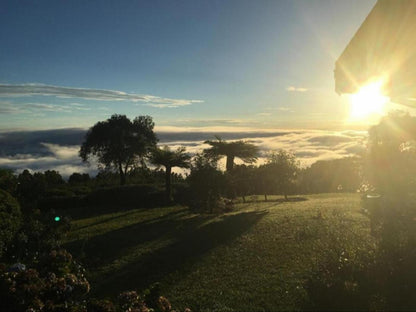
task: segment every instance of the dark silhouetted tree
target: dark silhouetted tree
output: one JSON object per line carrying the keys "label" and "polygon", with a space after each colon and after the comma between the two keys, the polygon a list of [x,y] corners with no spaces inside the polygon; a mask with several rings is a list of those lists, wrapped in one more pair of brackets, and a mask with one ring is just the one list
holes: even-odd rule
{"label": "dark silhouetted tree", "polygon": [[115,168],[119,173],[121,185],[125,184],[127,171],[136,163],[145,157],[155,145],[157,141],[156,135],[153,131],[154,123],[150,116],[138,116],[131,122],[125,115],[115,115],[105,121],[96,123],[87,133],[84,141],[79,152],[80,157],[86,162],[91,155],[98,157],[98,162],[108,168]]}
{"label": "dark silhouetted tree", "polygon": [[166,145],[163,149],[157,148],[151,151],[149,159],[154,165],[161,166],[165,166],[165,180],[166,198],[169,203],[172,198],[171,184],[172,168],[176,167],[185,168],[189,168],[191,156],[185,152],[185,148],[180,146],[177,150],[173,151]]}
{"label": "dark silhouetted tree", "polygon": [[217,163],[215,159],[208,157],[204,154],[197,154],[194,158],[191,167],[191,171],[187,179],[190,189],[189,193],[191,198],[190,207],[196,210],[207,211],[213,213],[219,199],[224,193],[226,185],[225,175],[221,171],[217,169]]}
{"label": "dark silhouetted tree", "polygon": [[88,173],[83,173],[83,174],[75,172],[76,173],[74,173],[70,175],[68,180],[69,184],[73,185],[78,184],[88,183],[90,181],[90,177]]}
{"label": "dark silhouetted tree", "polygon": [[65,182],[64,180],[58,171],[54,170],[48,170],[44,172],[45,181],[47,186],[47,188],[52,188],[65,184]]}
{"label": "dark silhouetted tree", "polygon": [[381,193],[405,193],[414,190],[416,179],[416,117],[401,113],[395,112],[388,115],[381,120],[379,124],[371,127],[369,131],[368,152],[365,165],[365,175],[369,183]]}
{"label": "dark silhouetted tree", "polygon": [[342,191],[345,192],[355,192],[360,188],[361,182],[361,171],[362,159],[357,157],[345,157],[345,158],[329,160],[321,160],[314,163],[309,167],[305,169],[299,174],[300,178],[300,186],[303,193],[322,193]]}
{"label": "dark silhouetted tree", "polygon": [[0,168],[0,189],[4,190],[8,192],[13,195],[15,195],[16,191],[17,183],[17,177],[14,175],[12,170],[8,169]]}
{"label": "dark silhouetted tree", "polygon": [[253,144],[241,140],[239,141],[227,142],[223,140],[219,137],[216,137],[217,141],[208,140],[203,143],[211,145],[211,147],[203,151],[209,157],[218,158],[222,156],[226,156],[226,170],[231,171],[234,166],[234,160],[236,157],[247,163],[252,163],[256,161],[259,152],[258,147]]}
{"label": "dark silhouetted tree", "polygon": [[297,174],[299,170],[299,163],[294,154],[288,152],[284,150],[280,150],[277,152],[273,152],[268,155],[267,163],[263,165],[259,168],[261,173],[260,178],[262,177],[265,180],[267,188],[266,192],[274,189],[273,193],[283,194],[287,201],[287,195],[293,191]]}
{"label": "dark silhouetted tree", "polygon": [[246,196],[254,194],[255,190],[256,190],[255,185],[255,175],[258,168],[252,166],[248,166],[244,165],[238,165],[234,166],[233,170],[229,171],[227,175],[227,181],[230,189],[228,193],[229,197],[241,196],[245,204],[246,200]]}

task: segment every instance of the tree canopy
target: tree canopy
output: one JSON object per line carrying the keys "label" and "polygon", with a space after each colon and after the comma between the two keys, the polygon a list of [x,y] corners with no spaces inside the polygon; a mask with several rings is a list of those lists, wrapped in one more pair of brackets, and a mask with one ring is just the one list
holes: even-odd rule
{"label": "tree canopy", "polygon": [[150,116],[138,116],[132,122],[124,115],[120,115],[114,114],[109,119],[96,123],[87,133],[85,139],[80,149],[79,154],[83,161],[87,161],[91,155],[97,157],[99,163],[103,165],[107,168],[114,168],[119,171],[120,179],[120,184],[125,184],[126,180],[126,174],[131,167],[140,159],[147,155],[155,145],[157,141],[156,135],[153,131],[154,123]]}
{"label": "tree canopy", "polygon": [[276,192],[284,195],[287,201],[287,196],[291,191],[293,189],[296,176],[300,166],[299,162],[293,154],[284,150],[280,150],[277,152],[273,152],[268,155],[268,159],[266,164],[262,165],[259,169],[260,178],[265,186],[265,192]]}
{"label": "tree canopy", "polygon": [[208,140],[203,143],[211,145],[211,147],[203,151],[209,157],[217,158],[221,156],[226,156],[226,170],[231,171],[234,166],[234,161],[235,157],[239,158],[243,161],[247,163],[251,163],[256,162],[259,151],[257,146],[248,142],[240,140],[238,141],[227,142],[223,140],[219,137],[215,137],[218,139],[216,141]]}
{"label": "tree canopy", "polygon": [[371,127],[369,131],[369,147],[366,161],[365,174],[369,184],[381,193],[399,193],[406,192],[410,189],[414,189],[416,169],[416,117],[401,113],[395,112],[384,117],[379,124]]}
{"label": "tree canopy", "polygon": [[174,151],[170,150],[169,146],[164,146],[162,149],[157,147],[152,150],[149,158],[151,162],[156,165],[165,167],[165,183],[167,200],[170,201],[171,199],[171,176],[173,167],[189,168],[191,156],[185,152],[185,147],[180,147]]}

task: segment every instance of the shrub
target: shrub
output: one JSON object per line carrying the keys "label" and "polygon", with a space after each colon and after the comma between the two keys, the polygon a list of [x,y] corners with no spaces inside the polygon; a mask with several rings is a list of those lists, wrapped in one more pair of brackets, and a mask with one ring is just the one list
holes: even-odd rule
{"label": "shrub", "polygon": [[4,191],[0,189],[0,257],[2,257],[3,253],[17,232],[21,224],[22,218],[20,208],[18,203],[11,195]]}
{"label": "shrub", "polygon": [[90,285],[85,277],[82,267],[74,261],[69,253],[62,249],[58,249],[42,255],[40,261],[34,263],[28,268],[24,265],[15,265],[8,268],[3,265],[0,271],[0,299],[2,303],[2,309],[9,311],[37,311],[41,310],[52,311],[74,311],[83,305],[83,300],[90,289]]}
{"label": "shrub", "polygon": [[376,257],[377,260],[375,269],[373,279],[377,281],[379,293],[382,295],[386,303],[386,309],[391,310],[412,310],[416,309],[416,299],[413,291],[416,287],[416,273],[415,269],[416,257],[416,199],[413,195],[389,196],[385,195],[378,199],[363,199],[363,206],[368,213],[371,221],[372,232],[378,242],[378,247]]}

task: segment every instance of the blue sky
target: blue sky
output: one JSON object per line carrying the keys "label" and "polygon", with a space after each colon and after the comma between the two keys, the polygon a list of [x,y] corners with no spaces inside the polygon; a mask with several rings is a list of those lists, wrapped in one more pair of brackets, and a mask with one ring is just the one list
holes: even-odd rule
{"label": "blue sky", "polygon": [[335,95],[333,75],[334,63],[375,3],[375,0],[328,1],[249,1],[1,1],[0,10],[0,130],[23,129],[47,129],[71,127],[89,127],[114,113],[125,114],[131,117],[147,114],[152,116],[158,129],[280,129],[284,128],[337,129],[355,126],[345,124],[349,109],[347,97]]}

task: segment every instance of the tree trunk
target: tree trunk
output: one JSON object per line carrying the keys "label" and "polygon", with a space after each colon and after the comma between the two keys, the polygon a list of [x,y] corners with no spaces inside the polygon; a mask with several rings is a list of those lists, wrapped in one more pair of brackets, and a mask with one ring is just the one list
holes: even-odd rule
{"label": "tree trunk", "polygon": [[172,201],[171,194],[171,174],[172,168],[169,166],[166,167],[165,175],[165,179],[166,193],[166,197],[167,203],[170,203]]}
{"label": "tree trunk", "polygon": [[120,185],[125,185],[126,183],[126,177],[122,167],[122,165],[123,164],[119,163],[119,169],[120,181]]}
{"label": "tree trunk", "polygon": [[288,201],[288,197],[286,193],[284,193],[285,201]]}
{"label": "tree trunk", "polygon": [[265,201],[267,202],[268,201],[267,196],[267,194],[264,194]]}
{"label": "tree trunk", "polygon": [[231,155],[227,155],[226,160],[226,171],[230,172],[233,168],[234,162],[234,156]]}

